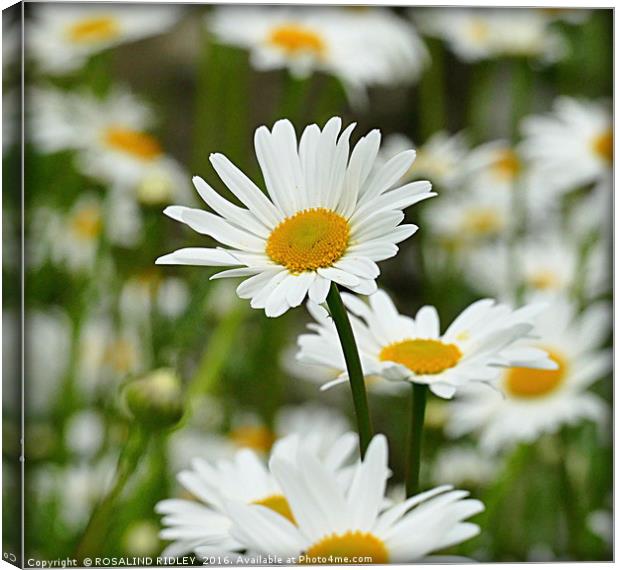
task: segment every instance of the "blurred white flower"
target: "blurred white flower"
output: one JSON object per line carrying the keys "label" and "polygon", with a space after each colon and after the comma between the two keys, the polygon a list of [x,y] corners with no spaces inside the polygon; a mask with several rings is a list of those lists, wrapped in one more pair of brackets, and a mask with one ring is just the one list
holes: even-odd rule
{"label": "blurred white flower", "polygon": [[558,366],[556,370],[536,370],[525,368],[511,368],[502,372],[500,386],[504,395],[483,386],[468,386],[452,404],[446,431],[453,438],[472,432],[479,434],[481,447],[491,452],[501,451],[517,442],[532,442],[545,433],[554,433],[562,426],[587,419],[604,424],[609,414],[608,406],[600,397],[588,391],[589,386],[609,374],[612,366],[611,350],[599,348],[611,333],[611,307],[606,303],[591,305],[581,314],[577,314],[574,306],[566,300],[558,299],[537,318],[535,332],[540,336],[539,340],[524,341],[516,349],[544,349]]}
{"label": "blurred white flower", "polygon": [[207,24],[220,43],[239,46],[249,50],[252,65],[259,70],[286,68],[296,77],[306,77],[316,70],[335,75],[343,84],[353,102],[360,102],[365,96],[366,88],[373,85],[387,85],[406,84],[416,80],[429,61],[428,53],[412,26],[385,8],[354,9],[339,7],[273,7],[223,6],[216,8],[207,18]]}
{"label": "blurred white flower", "polygon": [[76,455],[92,457],[98,452],[103,441],[105,428],[103,419],[100,413],[93,410],[83,410],[69,417],[66,427],[65,436],[67,448]]}
{"label": "blurred white flower", "polygon": [[128,193],[141,203],[153,205],[165,203],[176,198],[188,199],[188,186],[185,173],[177,161],[165,153],[160,141],[148,131],[153,127],[152,111],[125,88],[115,87],[102,100],[89,93],[68,93],[50,88],[33,90],[30,95],[31,99],[29,129],[32,141],[43,152],[51,153],[63,150],[77,150],[76,165],[83,173],[115,188]]}
{"label": "blurred white flower", "polygon": [[39,267],[49,260],[53,264],[66,267],[70,272],[92,272],[95,266],[101,238],[104,232],[104,208],[101,200],[95,193],[84,192],[66,212],[42,206],[33,212],[32,233],[28,242],[29,253],[28,260],[34,267]]}
{"label": "blurred white flower", "polygon": [[554,102],[552,111],[547,114],[530,116],[523,120],[522,125],[523,140],[520,147],[523,155],[531,164],[533,175],[540,179],[540,184],[545,186],[547,192],[563,193],[589,185],[603,186],[611,193],[611,184],[613,153],[613,138],[611,109],[605,102],[582,100],[566,97],[560,97]]}
{"label": "blurred white flower", "polygon": [[[464,133],[451,135],[443,131],[439,131],[431,136],[425,143],[416,148],[416,159],[410,169],[403,177],[404,182],[422,178],[430,180],[433,185],[437,185],[443,189],[452,189],[459,185],[463,177],[463,167],[468,154],[468,147]],[[386,137],[381,149],[381,155],[388,158],[415,146],[405,135],[394,134]]]}
{"label": "blurred white flower", "polygon": [[[376,435],[371,442],[363,461],[357,465],[355,475],[348,485],[342,487],[336,474],[321,463],[313,452],[303,448],[292,458],[275,455],[270,462],[270,470],[282,489],[292,515],[289,519],[274,514],[260,505],[237,502],[229,504],[228,512],[232,520],[231,536],[250,550],[313,564],[331,563],[333,557],[357,557],[376,564],[392,562],[410,562],[423,560],[431,553],[463,542],[479,533],[479,526],[463,521],[485,509],[480,501],[466,498],[468,494],[462,491],[452,491],[450,486],[439,487],[386,507],[385,494],[389,475],[387,442],[384,435]],[[199,555],[208,554],[208,549],[198,548]]]}
{"label": "blurred white flower", "polygon": [[131,523],[127,529],[123,537],[123,543],[124,551],[134,556],[149,556],[157,553],[160,546],[159,535],[159,527],[154,521],[146,519]]}
{"label": "blurred white flower", "polygon": [[458,57],[467,62],[503,57],[520,56],[530,57],[545,63],[554,62],[566,56],[568,50],[566,41],[558,31],[549,26],[550,20],[542,14],[540,10],[520,9],[454,8],[444,8],[414,9],[411,12],[422,33],[442,39]]}
{"label": "blurred white flower", "polygon": [[[162,522],[165,528],[160,534],[161,539],[174,541],[164,551],[164,555],[177,555],[192,551],[201,546],[230,550],[239,549],[244,545],[228,535],[231,522],[228,515],[230,503],[260,505],[278,515],[293,520],[289,505],[279,485],[270,472],[263,456],[248,448],[244,448],[235,452],[231,458],[211,462],[196,456],[192,462],[192,468],[180,472],[177,477],[182,486],[191,493],[193,500],[171,499],[158,502],[156,512],[164,515]],[[343,467],[352,460],[357,441],[355,435],[351,432],[338,435],[322,433],[330,436],[330,441],[323,441],[320,434],[306,430],[304,436],[294,435],[277,441],[271,456],[292,457],[301,448],[310,450],[320,458],[330,473],[339,474]]]}
{"label": "blurred white flower", "polygon": [[40,68],[45,72],[51,74],[64,74],[80,68],[91,55],[120,44],[163,33],[176,23],[182,12],[179,6],[160,4],[150,6],[89,3],[76,4],[36,4],[28,8],[30,19],[26,21],[25,30],[26,53],[34,58]]}
{"label": "blurred white flower", "polygon": [[211,154],[211,163],[230,190],[247,208],[241,208],[225,199],[201,178],[193,177],[196,190],[215,213],[183,206],[170,206],[164,211],[168,216],[231,248],[184,248],[158,258],[157,264],[197,265],[234,268],[217,273],[210,278],[246,277],[236,290],[240,298],[251,299],[251,308],[263,309],[268,317],[277,317],[302,304],[307,297],[317,303],[325,302],[332,283],[337,283],[357,293],[369,294],[376,290],[376,279],[380,272],[376,262],[390,258],[397,253],[399,243],[414,234],[418,228],[412,224],[400,225],[404,218],[404,209],[435,195],[428,181],[414,182],[392,189],[416,158],[413,150],[401,152],[372,173],[380,143],[380,133],[375,129],[361,139],[349,153],[349,139],[355,125],[350,125],[340,134],[342,123],[340,118],[332,117],[321,130],[316,124],[305,127],[298,144],[295,128],[289,120],[277,120],[271,131],[263,125],[254,132],[256,153],[266,184],[269,198],[222,154]]}
{"label": "blurred white flower", "polygon": [[613,515],[611,511],[602,509],[590,513],[587,517],[587,525],[590,531],[604,541],[606,545],[610,546],[613,544],[614,526]]}
{"label": "blurred white flower", "polygon": [[522,159],[506,140],[494,140],[478,146],[471,151],[461,166],[466,183],[471,188],[484,187],[492,191],[496,189],[503,190],[513,190],[515,184],[524,173],[524,165]]}
{"label": "blurred white flower", "polygon": [[496,460],[476,448],[456,446],[441,448],[436,457],[432,469],[432,479],[435,484],[453,484],[467,487],[484,485],[491,481],[497,472],[498,465]]}
{"label": "blurred white flower", "polygon": [[[534,316],[542,310],[540,304],[532,304],[516,310],[489,299],[477,301],[464,310],[441,335],[437,310],[430,306],[422,307],[414,318],[399,314],[388,295],[382,289],[369,297],[369,304],[350,294],[343,294],[343,300],[349,312],[365,375],[378,376],[390,381],[427,384],[432,392],[442,398],[452,398],[454,394],[468,384],[477,383],[495,384],[501,373],[501,368],[518,364],[543,368],[556,367],[543,350],[535,349],[514,351],[513,344],[531,331]],[[300,361],[341,371],[335,379],[323,385],[322,390],[348,381],[344,359],[334,323],[322,307],[309,303],[309,309],[316,322],[308,326],[315,333],[302,335],[298,339]]]}

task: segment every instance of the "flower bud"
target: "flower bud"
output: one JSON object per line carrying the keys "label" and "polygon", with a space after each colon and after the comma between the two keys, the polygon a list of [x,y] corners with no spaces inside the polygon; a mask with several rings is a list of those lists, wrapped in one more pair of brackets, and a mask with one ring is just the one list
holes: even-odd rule
{"label": "flower bud", "polygon": [[136,421],[152,429],[163,429],[171,427],[178,423],[184,413],[183,398],[180,379],[172,369],[162,368],[151,372],[144,376],[131,381],[126,385],[123,391],[124,402]]}

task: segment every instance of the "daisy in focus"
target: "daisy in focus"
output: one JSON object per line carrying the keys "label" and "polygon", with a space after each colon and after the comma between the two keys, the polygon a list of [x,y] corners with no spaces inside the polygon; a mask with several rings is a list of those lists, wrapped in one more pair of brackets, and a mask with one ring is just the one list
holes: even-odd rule
{"label": "daisy in focus", "polygon": [[501,57],[529,57],[545,63],[551,63],[563,58],[567,52],[566,42],[558,31],[549,26],[550,20],[541,14],[542,10],[512,9],[492,9],[470,8],[458,9],[429,8],[425,9],[413,9],[412,14],[422,33],[442,39],[459,58],[467,62],[473,62]]}
{"label": "daisy in focus", "polygon": [[582,100],[566,97],[560,97],[555,101],[551,113],[527,117],[522,124],[522,133],[524,137],[521,147],[524,157],[528,160],[535,175],[543,181],[547,190],[556,195],[590,185],[603,186],[610,192],[613,159],[613,135],[611,110],[605,102]]}
{"label": "daisy in focus", "polygon": [[[518,340],[528,335],[533,327],[532,318],[543,308],[538,304],[532,304],[515,311],[490,299],[477,301],[464,310],[441,335],[437,310],[430,306],[422,307],[414,318],[399,314],[394,304],[387,294],[381,290],[369,297],[369,304],[350,294],[343,294],[343,300],[349,312],[365,375],[373,377],[378,376],[390,381],[426,384],[435,395],[449,399],[464,386],[474,383],[495,384],[501,373],[501,368],[513,365],[540,368],[555,368],[556,364],[540,349],[516,349],[512,346]],[[348,381],[343,355],[337,342],[337,333],[333,322],[325,310],[315,306],[311,311],[317,322],[308,326],[315,333],[302,335],[298,339],[299,351],[297,356],[300,361],[342,371],[334,380],[323,385],[322,390]]]}
{"label": "daisy in focus", "polygon": [[[231,524],[228,514],[228,504],[251,505],[260,505],[280,517],[293,521],[294,517],[280,485],[270,471],[262,456],[249,449],[245,448],[236,452],[232,458],[210,462],[194,457],[192,468],[178,473],[178,481],[190,494],[190,499],[170,499],[159,502],[155,510],[164,516],[162,520],[165,527],[160,534],[161,539],[173,541],[164,551],[165,555],[174,556],[194,551],[200,547],[221,550],[238,550],[248,546],[228,535]],[[307,433],[303,436],[295,435],[279,440],[274,447],[272,457],[279,456],[287,458],[294,457],[299,448],[311,450],[314,455],[336,479],[339,485],[343,484],[342,470],[352,459],[357,443],[357,437],[349,432],[331,439],[332,443],[318,441],[316,436]]]}
{"label": "daisy in focus", "polygon": [[[463,165],[466,161],[468,153],[468,146],[463,132],[451,135],[443,131],[434,134],[422,145],[416,149],[416,159],[411,168],[404,176],[404,181],[409,181],[421,178],[429,179],[433,184],[445,189],[452,189],[458,186],[463,176]],[[415,147],[408,137],[398,134],[388,135],[382,147],[382,154],[388,157],[407,149]]]}
{"label": "daisy in focus", "polygon": [[611,350],[599,348],[611,333],[611,308],[605,303],[590,305],[582,314],[577,314],[574,306],[566,300],[559,300],[538,317],[536,331],[540,336],[540,340],[523,343],[523,348],[545,350],[557,365],[556,370],[537,370],[520,367],[514,367],[503,371],[500,381],[502,395],[483,386],[471,386],[464,390],[459,400],[452,403],[446,430],[449,436],[458,437],[472,432],[478,434],[481,447],[490,452],[497,452],[520,442],[532,442],[545,433],[555,433],[563,426],[586,420],[603,423],[609,414],[607,404],[598,396],[588,391],[589,386],[610,373],[612,366]]}
{"label": "daisy in focus", "polygon": [[233,523],[230,534],[252,552],[278,555],[306,563],[328,563],[333,556],[343,557],[347,563],[363,562],[368,563],[409,562],[423,560],[432,553],[460,543],[478,534],[480,527],[464,520],[484,510],[481,502],[467,497],[465,491],[452,491],[450,486],[439,487],[388,507],[385,500],[386,485],[389,475],[387,442],[384,436],[376,435],[371,442],[364,460],[357,466],[354,477],[345,488],[339,483],[336,476],[310,452],[300,447],[294,458],[274,456],[270,463],[270,469],[283,491],[293,516],[289,520],[260,505],[228,504],[227,509]]}
{"label": "daisy in focus", "polygon": [[252,308],[265,310],[267,316],[276,317],[301,304],[306,297],[318,304],[325,302],[331,283],[336,283],[360,294],[371,294],[377,289],[375,280],[380,273],[377,262],[394,256],[398,250],[397,244],[414,234],[418,227],[412,224],[399,225],[404,218],[403,209],[433,196],[430,183],[423,180],[393,188],[415,160],[415,152],[411,150],[399,153],[381,166],[373,170],[381,139],[379,131],[375,130],[360,139],[349,155],[349,140],[354,124],[341,132],[341,119],[334,117],[328,121],[322,130],[316,125],[306,127],[298,143],[293,125],[287,120],[277,121],[271,131],[263,125],[255,133],[256,154],[264,178],[268,196],[222,154],[211,154],[210,161],[224,183],[246,208],[240,207],[226,200],[198,176],[193,179],[197,191],[214,213],[182,206],[170,206],[165,211],[166,215],[219,242],[228,248],[185,248],[159,258],[157,264],[175,264],[234,267],[210,278],[249,277],[236,288],[239,297],[249,299]]}
{"label": "daisy in focus", "polygon": [[149,108],[125,89],[116,87],[102,100],[89,93],[68,93],[52,89],[42,89],[32,92],[32,114],[30,118],[31,138],[39,150],[45,153],[53,153],[65,150],[77,150],[76,165],[81,172],[111,186],[111,196],[132,192],[136,200],[144,204],[162,204],[176,197],[186,196],[187,187],[185,174],[178,162],[164,152],[162,144],[150,131],[153,125],[153,116]]}
{"label": "daisy in focus", "polygon": [[207,24],[219,42],[249,49],[252,66],[261,71],[286,68],[295,76],[301,78],[309,76],[316,70],[336,76],[342,82],[353,103],[364,99],[366,87],[374,85],[406,84],[415,81],[429,61],[428,53],[412,26],[382,7],[355,10],[339,7],[241,7],[219,6],[207,17]]}
{"label": "daisy in focus", "polygon": [[179,19],[181,12],[177,6],[163,4],[154,6],[95,4],[36,5],[29,8],[31,18],[26,24],[26,52],[32,56],[43,71],[50,74],[63,74],[79,69],[92,55],[120,44],[163,33],[173,26]]}

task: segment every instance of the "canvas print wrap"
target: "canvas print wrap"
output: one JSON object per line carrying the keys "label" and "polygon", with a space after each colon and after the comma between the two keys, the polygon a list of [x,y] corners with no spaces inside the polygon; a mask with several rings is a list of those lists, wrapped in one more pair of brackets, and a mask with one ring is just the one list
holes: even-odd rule
{"label": "canvas print wrap", "polygon": [[604,561],[612,558],[612,381],[611,278],[613,158],[611,9],[578,9],[296,5],[76,3],[19,3],[3,13],[3,480],[4,560],[20,567],[73,566],[159,566]]}

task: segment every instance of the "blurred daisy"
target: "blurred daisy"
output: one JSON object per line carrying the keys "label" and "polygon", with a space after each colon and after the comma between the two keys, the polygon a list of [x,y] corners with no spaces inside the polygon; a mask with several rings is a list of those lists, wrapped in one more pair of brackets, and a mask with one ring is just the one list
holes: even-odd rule
{"label": "blurred daisy", "polygon": [[66,150],[77,150],[76,165],[84,174],[133,194],[137,200],[145,204],[162,204],[173,198],[186,196],[187,187],[185,174],[179,164],[165,152],[159,140],[149,132],[153,123],[151,110],[124,88],[115,87],[103,100],[88,93],[68,93],[51,89],[36,90],[31,93],[32,111],[30,122],[31,139],[41,151],[50,153]]}
{"label": "blurred daisy", "polygon": [[590,299],[610,288],[608,262],[600,248],[593,251],[585,260],[581,259],[578,244],[571,239],[561,238],[556,235],[544,235],[539,237],[522,240],[515,247],[512,260],[505,244],[494,244],[479,248],[469,254],[466,261],[464,274],[467,280],[480,291],[502,298],[508,297],[514,290],[516,286],[524,286],[526,294],[533,294],[551,296],[573,294],[578,279],[582,279],[583,294]]}
{"label": "blurred daisy", "polygon": [[549,26],[549,19],[544,17],[539,10],[515,9],[491,9],[469,8],[458,9],[448,8],[412,9],[412,14],[422,33],[442,39],[459,58],[467,62],[472,62],[506,56],[525,56],[547,63],[557,61],[567,54],[567,45],[562,35],[556,30]]}
{"label": "blurred daisy", "polygon": [[527,117],[522,124],[522,131],[524,138],[521,148],[524,157],[531,162],[532,171],[543,183],[548,191],[558,193],[571,191],[591,184],[604,186],[610,191],[613,160],[613,136],[611,110],[605,102],[581,100],[566,97],[559,97],[554,103],[552,113]]}
{"label": "blurred daisy", "polygon": [[[163,553],[171,556],[193,551],[199,546],[230,550],[241,549],[244,545],[228,535],[231,524],[227,512],[227,503],[252,504],[260,505],[289,520],[295,520],[279,484],[270,472],[262,457],[248,448],[237,451],[231,459],[221,459],[216,462],[209,462],[199,458],[194,458],[191,469],[180,472],[177,478],[181,484],[191,495],[192,499],[172,499],[159,502],[155,511],[164,515],[162,522],[166,528],[160,534],[161,539],[173,541]],[[345,464],[352,458],[357,442],[356,436],[350,432],[331,439],[334,443],[313,445],[308,439],[317,442],[317,436],[307,431],[303,438],[295,434],[278,441],[273,452],[273,456],[289,457],[297,453],[298,448],[311,449],[320,459],[328,471],[336,476]]]}
{"label": "blurred daisy", "polygon": [[[513,350],[512,345],[531,331],[533,317],[543,308],[537,304],[528,305],[516,311],[487,298],[473,303],[458,316],[443,334],[440,333],[438,313],[434,307],[426,306],[421,308],[414,319],[400,314],[387,294],[381,290],[369,297],[369,304],[350,294],[343,295],[345,305],[349,311],[365,375],[380,376],[387,380],[399,382],[404,381],[428,385],[431,391],[439,397],[450,398],[465,385],[473,383],[494,384],[500,375],[500,367],[510,366],[517,362],[521,365],[544,368],[555,367],[542,349]],[[315,334],[300,335],[298,358],[303,362],[311,363],[342,371],[335,380],[324,384],[323,390],[348,381],[344,360],[337,338],[335,326],[324,309],[317,307],[310,310],[318,323],[309,326]]]}
{"label": "blurred daisy", "polygon": [[540,341],[524,343],[522,347],[546,350],[558,367],[554,370],[535,370],[521,367],[511,368],[502,373],[500,384],[504,396],[484,387],[472,386],[463,391],[460,399],[452,403],[446,432],[454,438],[471,432],[479,433],[481,447],[492,452],[499,451],[518,442],[532,442],[545,433],[554,433],[563,425],[577,423],[585,419],[601,423],[608,415],[608,406],[601,398],[588,391],[588,386],[610,373],[612,365],[611,351],[599,348],[611,333],[611,308],[605,303],[590,306],[580,315],[567,300],[558,300],[538,317],[536,331],[540,336]]}
{"label": "blurred daisy", "polygon": [[33,214],[33,233],[29,242],[30,254],[29,259],[33,267],[38,267],[48,260],[56,265],[63,266],[73,272],[90,272],[94,270],[95,264],[100,243],[104,230],[104,207],[99,197],[93,193],[85,193],[76,200],[68,212],[62,212],[58,210],[45,207],[38,208]]}
{"label": "blurred daisy", "polygon": [[170,206],[164,211],[167,215],[231,248],[185,248],[159,258],[156,263],[238,267],[216,274],[211,278],[248,277],[237,289],[238,297],[250,299],[252,308],[264,309],[267,316],[276,317],[301,304],[306,297],[319,304],[325,301],[332,281],[363,295],[374,292],[379,269],[376,263],[395,255],[398,250],[397,244],[414,234],[418,227],[411,224],[399,225],[404,218],[403,209],[432,196],[430,183],[422,181],[391,189],[410,167],[415,157],[414,150],[402,152],[371,173],[380,143],[380,133],[376,130],[361,138],[349,156],[349,138],[354,125],[347,127],[340,136],[341,119],[332,117],[321,131],[317,125],[307,126],[298,144],[294,128],[288,120],[277,121],[271,131],[262,125],[255,132],[256,153],[266,184],[269,198],[222,154],[211,154],[211,163],[229,189],[248,209],[241,208],[227,201],[198,176],[193,180],[199,194],[215,213],[179,206]]}
{"label": "blurred daisy", "polygon": [[390,11],[382,8],[370,8],[362,10],[353,10],[340,7],[227,7],[217,7],[207,18],[207,24],[219,42],[249,49],[252,66],[261,71],[286,68],[295,76],[303,78],[318,70],[335,75],[343,84],[353,102],[359,102],[368,86],[410,83],[417,78],[430,59],[426,49],[413,28]]}
{"label": "blurred daisy", "polygon": [[506,141],[497,140],[488,142],[478,146],[469,153],[464,163],[460,166],[464,171],[463,176],[467,178],[467,185],[473,188],[482,186],[491,189],[498,188],[512,190],[516,182],[524,172],[524,165],[520,156]]}
{"label": "blurred daisy", "polygon": [[34,5],[28,11],[31,19],[26,22],[26,52],[32,56],[43,71],[50,74],[62,74],[73,71],[81,67],[91,55],[117,45],[162,33],[171,27],[179,18],[181,11],[177,6],[163,4],[152,6],[100,4],[76,4]]}
{"label": "blurred daisy", "polygon": [[[416,159],[409,171],[404,176],[404,181],[408,181],[421,178],[429,179],[434,184],[447,189],[451,189],[457,186],[463,177],[463,168],[468,152],[468,147],[463,132],[453,135],[440,131],[431,136],[425,143],[416,149]],[[389,157],[415,146],[406,136],[398,134],[388,135],[382,147],[382,154]]]}
{"label": "blurred daisy", "polygon": [[494,459],[475,448],[458,446],[452,446],[440,450],[435,459],[432,470],[432,479],[434,483],[439,484],[449,483],[471,488],[484,485],[491,481],[497,472],[498,466]]}
{"label": "blurred daisy", "polygon": [[387,443],[384,436],[376,435],[370,444],[365,458],[358,466],[354,477],[346,489],[340,486],[335,476],[309,451],[300,448],[294,460],[275,456],[270,463],[271,471],[281,487],[289,505],[293,521],[278,515],[260,505],[229,503],[227,509],[233,521],[232,536],[253,551],[295,559],[299,562],[312,563],[330,563],[332,557],[347,557],[346,562],[363,561],[367,563],[409,562],[421,560],[433,552],[458,544],[478,534],[479,526],[462,521],[484,510],[482,504],[478,500],[466,499],[467,493],[462,491],[451,491],[449,486],[439,487],[385,509],[386,482],[389,476]]}

